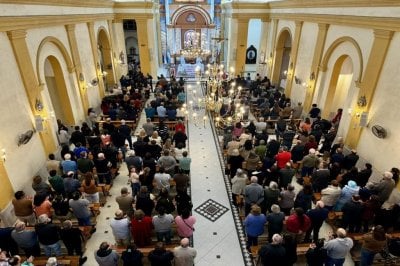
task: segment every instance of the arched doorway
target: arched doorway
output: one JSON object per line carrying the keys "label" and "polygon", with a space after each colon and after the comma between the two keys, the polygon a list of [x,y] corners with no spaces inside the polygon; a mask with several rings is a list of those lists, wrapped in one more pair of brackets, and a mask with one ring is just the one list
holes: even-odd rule
{"label": "arched doorway", "polygon": [[70,97],[68,96],[67,89],[64,77],[61,66],[59,62],[56,57],[52,56],[48,56],[45,60],[44,65],[44,72],[45,80],[53,110],[55,112],[51,116],[57,119],[60,119],[64,124],[68,125],[73,126],[75,123],[73,114],[71,106]]}
{"label": "arched doorway", "polygon": [[114,74],[113,67],[112,52],[111,48],[110,41],[106,32],[104,29],[100,29],[100,30],[98,34],[98,54],[100,62],[101,76],[102,76],[106,91],[107,90],[112,89],[112,87],[116,84]]}
{"label": "arched doorway", "polygon": [[333,118],[339,108],[343,108],[343,113],[342,118],[339,125],[338,134],[340,136],[345,136],[349,128],[351,119],[349,113],[351,113],[351,106],[353,106],[356,96],[358,92],[353,84],[354,84],[354,67],[353,62],[350,56],[346,55],[341,55],[335,62],[332,69],[332,72],[329,83],[328,90],[322,114],[323,117],[329,120]]}
{"label": "arched doorway", "polygon": [[318,79],[319,90],[316,98],[316,103],[322,107],[322,117],[328,119],[332,118],[338,108],[342,108],[343,112],[337,134],[339,136],[346,136],[351,127],[358,127],[358,124],[351,124],[352,117],[361,114],[357,114],[357,97],[359,90],[357,83],[362,80],[363,70],[363,58],[361,50],[356,40],[349,37],[342,37],[337,39],[329,46],[324,55],[321,64],[321,72]]}
{"label": "arched doorway", "polygon": [[275,55],[274,62],[273,66],[272,83],[284,88],[286,87],[286,83],[287,75],[292,75],[291,70],[293,69],[293,65],[289,65],[292,45],[291,35],[288,28],[281,31],[281,32],[278,38],[275,48]]}

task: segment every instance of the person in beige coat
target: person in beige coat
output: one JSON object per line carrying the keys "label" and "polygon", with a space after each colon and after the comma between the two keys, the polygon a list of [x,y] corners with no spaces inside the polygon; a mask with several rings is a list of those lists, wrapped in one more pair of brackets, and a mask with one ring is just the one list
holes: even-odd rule
{"label": "person in beige coat", "polygon": [[243,202],[243,197],[240,196],[244,194],[243,193],[244,189],[249,180],[245,172],[241,169],[237,169],[236,174],[232,179],[231,181],[232,185],[232,197],[233,203],[236,207],[240,206]]}

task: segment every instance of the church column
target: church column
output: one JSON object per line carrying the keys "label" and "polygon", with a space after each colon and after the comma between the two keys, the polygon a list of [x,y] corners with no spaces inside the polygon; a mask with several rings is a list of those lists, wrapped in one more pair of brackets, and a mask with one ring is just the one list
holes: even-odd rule
{"label": "church column", "polygon": [[364,95],[366,99],[366,105],[360,108],[357,104],[352,108],[353,110],[350,126],[345,143],[345,144],[351,148],[356,148],[358,144],[363,128],[359,126],[360,118],[357,114],[361,114],[363,112],[370,112],[371,105],[376,88],[389,46],[394,32],[386,30],[374,29],[374,41],[369,55],[368,60],[362,80],[358,85],[360,89],[357,99]]}
{"label": "church column", "polygon": [[246,54],[247,44],[248,28],[249,22],[249,18],[237,18],[237,26],[236,53],[236,60],[235,71],[236,75],[241,74],[243,74],[245,67]]}
{"label": "church column", "polygon": [[[294,39],[292,45],[291,53],[290,57],[289,68],[287,77],[287,81],[285,90],[285,94],[287,97],[291,97],[291,91],[295,74],[296,66],[298,51],[300,40],[303,22],[301,21],[296,21],[295,24],[296,25]],[[291,68],[290,70],[291,66],[293,66],[292,69]],[[291,74],[288,73],[291,72]]]}
{"label": "church column", "polygon": [[137,26],[137,32],[139,47],[139,54],[141,71],[146,75],[146,73],[151,73],[151,64],[150,51],[148,34],[153,31],[148,31],[148,21],[147,17],[142,17],[144,18],[135,18],[135,19]]}
{"label": "church column", "polygon": [[92,22],[88,22],[87,25],[89,33],[90,40],[92,51],[93,61],[95,65],[94,64],[95,71],[96,69],[96,74],[98,81],[98,86],[100,98],[104,98],[105,94],[104,84],[102,76],[102,72],[99,59],[98,50],[98,46],[95,33],[94,30],[94,23]]}
{"label": "church column", "polygon": [[4,210],[13,198],[14,191],[9,178],[5,167],[5,163],[6,161],[2,159],[0,159],[0,184],[1,188],[0,199],[0,211]]}
{"label": "church column", "polygon": [[75,72],[78,83],[79,91],[84,113],[82,117],[86,117],[86,113],[88,109],[88,104],[87,87],[86,82],[82,73],[81,61],[80,58],[79,53],[78,46],[75,33],[75,25],[66,25],[65,27],[67,32],[69,44],[70,46],[73,63],[75,67]]}
{"label": "church column", "polygon": [[114,84],[118,84],[119,77],[121,76],[121,71],[119,62],[119,58],[120,52],[118,48],[117,40],[114,29],[114,25],[113,20],[107,20],[108,26],[108,30],[110,38],[109,43],[110,41],[110,45],[112,56],[112,68],[114,79]]}
{"label": "church column", "polygon": [[123,26],[123,20],[119,19],[114,19],[111,24],[113,36],[111,38],[114,42],[114,48],[116,55],[116,65],[115,63],[116,69],[116,83],[118,83],[119,79],[122,75],[126,75],[128,72],[127,56],[127,52],[125,42],[125,36]]}
{"label": "church column", "polygon": [[[35,116],[38,115],[42,117],[49,117],[46,105],[40,112],[36,107],[36,101],[39,100],[43,102],[41,94],[41,89],[44,87],[38,84],[38,80],[35,73],[34,66],[33,66],[26,41],[26,30],[16,30],[7,32],[8,37],[11,43],[14,54],[25,89],[28,99],[32,114]],[[46,154],[53,153],[56,149],[56,145],[53,138],[53,130],[49,123],[44,122],[43,125],[44,130],[41,132],[39,134],[41,140]]]}
{"label": "church column", "polygon": [[[261,68],[262,73],[259,74],[262,76],[267,75],[267,69],[266,69],[268,58],[268,50],[267,44],[268,46],[269,29],[270,19],[268,18],[262,18],[261,21],[261,31],[260,46],[259,44],[260,49],[259,56],[259,60],[256,62],[260,62],[261,59],[262,61],[262,70]],[[261,58],[261,53],[263,53],[263,58]]]}
{"label": "church column", "polygon": [[[271,45],[271,49],[272,59],[269,65],[269,75],[272,84],[278,84],[280,80],[280,69],[276,68],[276,62],[281,62],[282,60],[282,54],[284,53],[277,53],[276,50],[276,44],[277,40],[276,40],[278,25],[278,20],[276,19],[272,19],[272,32]],[[279,58],[276,57],[280,54]]]}
{"label": "church column", "polygon": [[315,47],[314,52],[310,74],[309,80],[307,85],[305,98],[303,108],[307,112],[310,108],[314,97],[316,85],[316,81],[319,75],[319,66],[321,62],[327,34],[329,28],[329,24],[318,24],[319,29]]}

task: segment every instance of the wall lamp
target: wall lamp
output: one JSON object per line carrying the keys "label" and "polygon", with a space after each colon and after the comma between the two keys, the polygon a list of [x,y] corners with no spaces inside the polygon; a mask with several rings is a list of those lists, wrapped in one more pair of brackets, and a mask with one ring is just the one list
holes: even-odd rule
{"label": "wall lamp", "polygon": [[315,74],[313,71],[310,75],[309,80],[310,78],[310,82],[311,81],[315,80]]}
{"label": "wall lamp", "polygon": [[4,162],[6,162],[6,150],[4,147],[1,151],[1,155],[2,153],[1,158],[3,161]]}

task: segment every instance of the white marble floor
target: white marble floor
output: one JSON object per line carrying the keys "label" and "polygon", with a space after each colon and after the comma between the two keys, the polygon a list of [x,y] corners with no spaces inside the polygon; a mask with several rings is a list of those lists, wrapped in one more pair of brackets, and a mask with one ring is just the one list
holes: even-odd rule
{"label": "white marble floor", "polygon": [[[209,118],[204,122],[199,110],[199,115],[196,124],[193,119],[189,119],[188,130],[190,158],[192,158],[191,175],[191,192],[193,204],[193,213],[196,217],[197,221],[195,225],[195,229],[193,241],[194,247],[198,251],[195,264],[201,266],[226,265],[233,266],[251,265],[247,253],[242,253],[244,241],[245,240],[241,226],[237,227],[239,221],[236,209],[231,207],[226,186],[220,161],[221,155],[216,143],[216,139],[211,127]],[[114,242],[113,236],[109,224],[118,206],[115,201],[115,197],[120,194],[120,188],[127,185],[128,180],[126,167],[124,163],[120,170],[120,174],[115,180],[105,207],[101,208],[101,213],[98,217],[97,222],[97,232],[93,234],[86,247],[86,254],[88,261],[84,264],[89,266],[97,265],[94,259],[94,253],[98,248],[102,241]],[[214,221],[208,219],[196,212],[197,208],[210,198],[228,209],[221,217]],[[328,225],[324,224],[320,232],[322,236],[327,236],[331,229]],[[346,261],[345,266],[350,266],[354,265],[349,257]],[[192,92],[188,92],[188,102],[191,100]],[[300,189],[296,182],[293,182],[298,192]],[[143,113],[142,115],[141,122],[145,121]],[[200,91],[197,88],[197,95]],[[137,129],[140,130],[140,124]]]}

